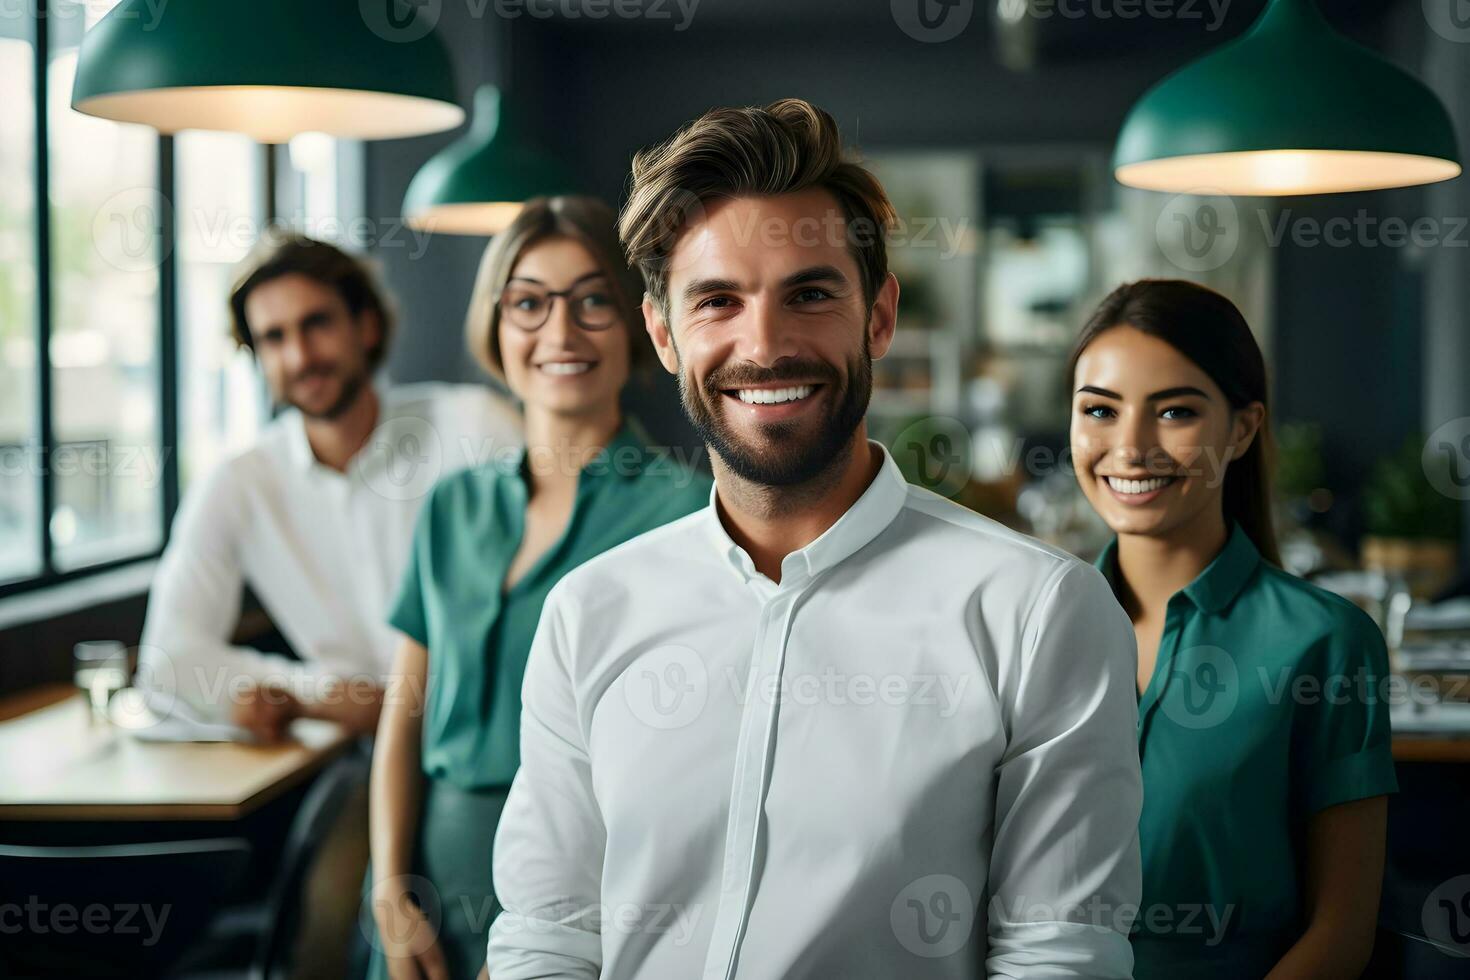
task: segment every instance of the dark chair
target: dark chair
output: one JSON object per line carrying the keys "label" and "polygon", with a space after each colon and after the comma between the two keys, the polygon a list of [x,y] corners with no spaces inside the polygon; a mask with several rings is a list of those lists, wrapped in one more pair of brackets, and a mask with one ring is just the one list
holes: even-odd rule
{"label": "dark chair", "polygon": [[[219,916],[196,953],[171,974],[172,980],[278,980],[290,974],[290,960],[301,919],[303,886],[328,833],[343,811],[345,805],[367,781],[369,764],[365,754],[354,751],[330,764],[313,782],[295,815],[283,847],[279,866],[265,898],[261,902],[229,909]],[[356,905],[359,896],[354,893],[341,898]]]}
{"label": "dark chair", "polygon": [[1439,938],[1426,934],[1426,916],[1434,911],[1431,903],[1447,872],[1401,849],[1391,856],[1386,866],[1374,952],[1368,969],[1363,975],[1364,980],[1461,980],[1470,977],[1470,947],[1450,945],[1448,932]]}
{"label": "dark chair", "polygon": [[20,922],[8,922],[0,946],[0,975],[9,978],[140,978],[161,976],[205,930],[218,908],[235,896],[244,879],[252,849],[245,840],[230,838],[100,846],[57,847],[0,845],[0,903],[19,910]]}
{"label": "dark chair", "polygon": [[1380,927],[1376,935],[1374,952],[1368,968],[1362,975],[1362,980],[1464,980],[1470,976],[1470,961],[1465,952],[1445,946],[1423,935]]}

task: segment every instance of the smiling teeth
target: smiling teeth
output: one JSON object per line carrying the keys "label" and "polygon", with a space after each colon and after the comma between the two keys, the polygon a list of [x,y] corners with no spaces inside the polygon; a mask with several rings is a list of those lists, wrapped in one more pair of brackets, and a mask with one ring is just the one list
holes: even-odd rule
{"label": "smiling teeth", "polygon": [[802,385],[793,387],[774,389],[737,389],[738,396],[741,401],[748,404],[775,404],[802,399],[810,395],[814,389],[814,385]]}
{"label": "smiling teeth", "polygon": [[1134,480],[1111,477],[1105,477],[1109,485],[1115,491],[1126,494],[1141,494],[1155,491],[1173,482],[1174,477],[1159,477],[1142,480]]}
{"label": "smiling teeth", "polygon": [[572,375],[586,372],[592,366],[590,362],[550,362],[540,365],[541,370],[547,373],[555,375]]}

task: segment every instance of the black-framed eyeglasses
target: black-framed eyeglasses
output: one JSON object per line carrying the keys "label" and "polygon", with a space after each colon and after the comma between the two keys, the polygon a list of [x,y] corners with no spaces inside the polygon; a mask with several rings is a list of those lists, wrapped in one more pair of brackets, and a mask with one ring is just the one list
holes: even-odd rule
{"label": "black-framed eyeglasses", "polygon": [[500,300],[501,313],[508,323],[524,331],[535,331],[546,323],[557,298],[563,298],[567,302],[573,319],[583,330],[598,331],[611,327],[618,319],[618,310],[609,289],[601,284],[588,284],[561,291],[554,291],[530,284],[513,283],[507,286]]}

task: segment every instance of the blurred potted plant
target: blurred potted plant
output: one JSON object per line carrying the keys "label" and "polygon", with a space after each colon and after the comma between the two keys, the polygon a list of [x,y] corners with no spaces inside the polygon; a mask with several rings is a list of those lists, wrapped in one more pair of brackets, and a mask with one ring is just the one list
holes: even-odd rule
{"label": "blurred potted plant", "polygon": [[1456,566],[1460,503],[1436,490],[1425,467],[1450,463],[1442,457],[1422,458],[1423,438],[1410,438],[1397,453],[1378,461],[1364,490],[1365,533],[1360,554],[1364,567],[1401,575],[1415,596],[1429,596],[1439,591],[1453,576]]}
{"label": "blurred potted plant", "polygon": [[1325,468],[1322,449],[1322,432],[1319,422],[1297,422],[1282,423],[1275,432],[1277,448],[1276,487],[1288,499],[1299,499],[1322,487],[1325,481]]}
{"label": "blurred potted plant", "polygon": [[901,276],[902,297],[899,309],[899,315],[903,325],[926,330],[934,329],[940,325],[941,315],[940,297],[930,274],[915,269],[906,269]]}
{"label": "blurred potted plant", "polygon": [[1283,566],[1294,574],[1305,575],[1330,567],[1352,567],[1356,557],[1347,553],[1327,530],[1323,518],[1334,504],[1334,494],[1328,489],[1321,426],[1314,422],[1293,421],[1280,425],[1276,431],[1273,513]]}

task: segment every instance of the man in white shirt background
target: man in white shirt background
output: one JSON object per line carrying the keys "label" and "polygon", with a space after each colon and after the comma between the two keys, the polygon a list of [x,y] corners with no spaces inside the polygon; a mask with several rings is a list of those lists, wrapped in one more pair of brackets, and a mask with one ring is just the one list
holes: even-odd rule
{"label": "man in white shirt background", "polygon": [[620,232],[648,282],[645,322],[665,367],[678,377],[684,409],[709,446],[716,483],[708,508],[615,548],[569,574],[548,596],[524,680],[521,760],[494,846],[496,892],[505,906],[490,932],[487,968],[494,980],[533,978],[1130,977],[1128,931],[1140,889],[1137,823],[1141,804],[1132,630],[1098,572],[1072,558],[905,482],[888,452],[865,435],[872,363],[892,340],[900,287],[887,268],[883,237],[894,211],[876,178],[844,158],[832,117],[799,99],[760,109],[714,110],[636,160]]}
{"label": "man in white shirt background", "polygon": [[[241,270],[229,301],[236,341],[252,349],[280,414],[264,428],[254,446],[205,475],[183,501],[149,596],[139,672],[210,720],[233,721],[264,740],[278,739],[295,716],[326,717],[362,734],[374,731],[395,641],[385,619],[404,567],[419,506],[437,477],[519,444],[519,417],[489,386],[436,384],[393,386],[374,381],[393,334],[393,312],[366,264],[329,244],[294,235],[264,239]],[[247,584],[299,660],[231,643]]]}

